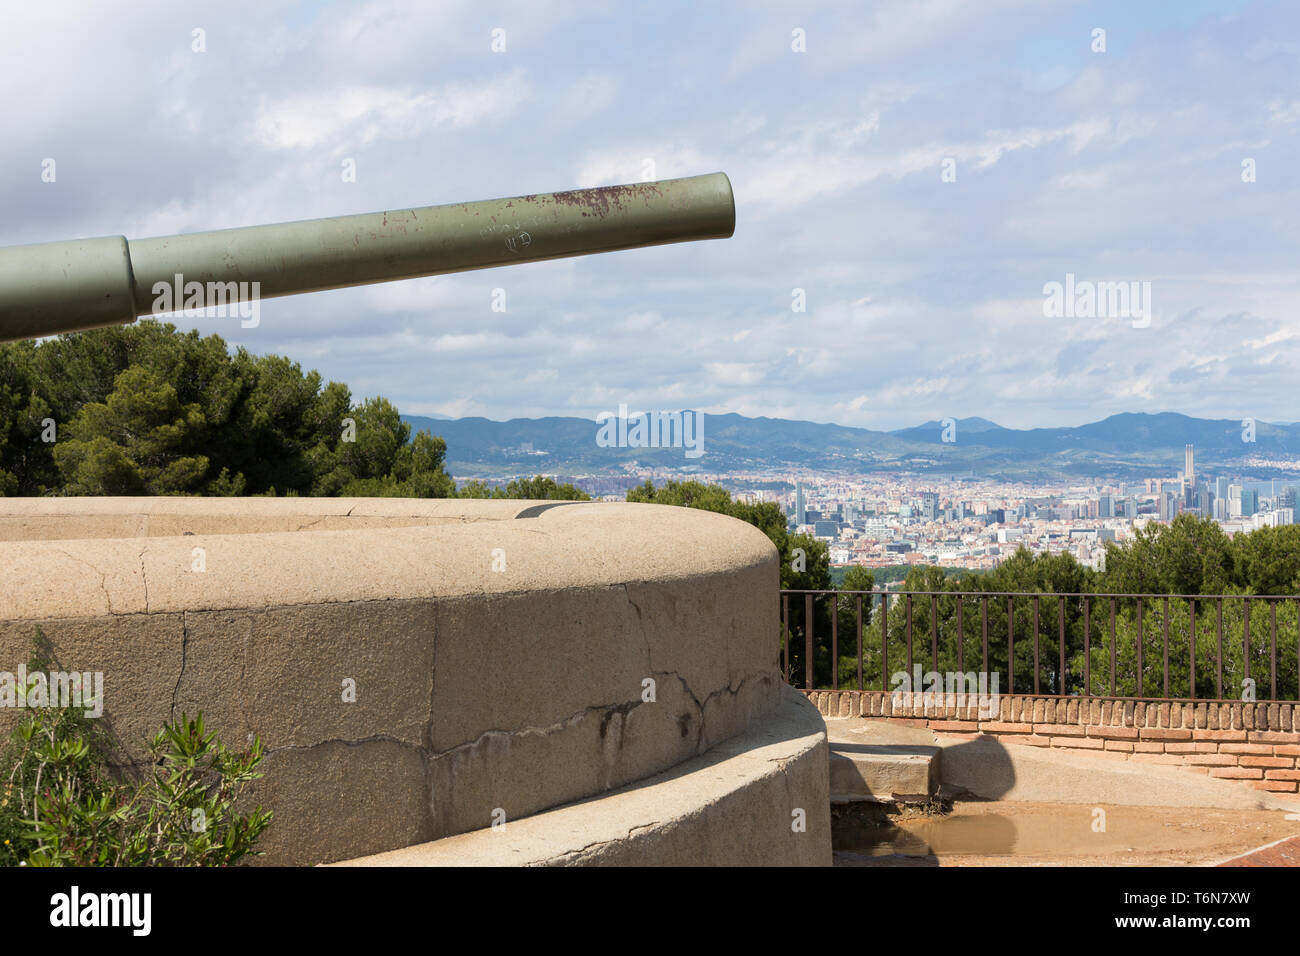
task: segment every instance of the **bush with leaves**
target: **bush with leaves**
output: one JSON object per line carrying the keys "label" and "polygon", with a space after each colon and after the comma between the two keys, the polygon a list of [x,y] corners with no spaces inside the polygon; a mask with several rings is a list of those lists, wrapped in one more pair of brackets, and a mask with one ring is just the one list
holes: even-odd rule
{"label": "bush with leaves", "polygon": [[32,822],[36,814],[39,795],[50,788],[81,794],[97,799],[109,790],[105,743],[99,739],[98,726],[75,707],[32,713],[14,730],[2,766],[7,771],[0,786],[0,865],[11,866],[25,864],[31,846]]}
{"label": "bush with leaves", "polygon": [[245,815],[236,806],[247,784],[261,775],[257,770],[264,753],[256,737],[247,750],[235,752],[222,745],[204,723],[202,714],[165,725],[150,744],[151,775],[142,782],[119,782],[110,770],[108,740],[79,707],[34,709],[13,732],[3,766],[9,770],[0,793],[0,864],[44,866],[227,866],[256,853],[255,844],[272,819],[260,806]]}

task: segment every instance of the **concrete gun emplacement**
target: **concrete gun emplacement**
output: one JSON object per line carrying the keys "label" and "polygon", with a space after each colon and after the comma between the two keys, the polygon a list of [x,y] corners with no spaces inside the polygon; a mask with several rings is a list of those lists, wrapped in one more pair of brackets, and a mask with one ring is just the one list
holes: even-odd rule
{"label": "concrete gun emplacement", "polygon": [[[131,322],[138,316],[182,310],[181,289],[201,290],[203,308],[219,307],[252,292],[259,299],[687,241],[728,238],[734,234],[735,210],[731,184],[724,173],[695,177],[223,230],[130,241],[121,236],[54,242],[0,248],[0,341],[27,339]],[[163,291],[172,307],[156,308]]]}

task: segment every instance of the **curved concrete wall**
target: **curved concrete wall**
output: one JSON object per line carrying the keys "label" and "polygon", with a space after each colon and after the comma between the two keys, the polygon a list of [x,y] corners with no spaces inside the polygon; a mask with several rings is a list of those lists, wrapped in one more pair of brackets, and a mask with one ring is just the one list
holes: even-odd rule
{"label": "curved concrete wall", "polygon": [[[623,786],[675,766],[744,731],[773,711],[781,694],[776,655],[778,556],[767,538],[747,524],[708,512],[652,505],[384,499],[0,499],[0,670],[13,670],[28,657],[35,624],[51,639],[62,669],[105,672],[106,718],[130,761],[140,761],[144,743],[166,720],[200,710],[228,744],[259,734],[269,752],[256,796],[276,814],[263,842],[267,863],[316,863],[391,850],[521,817]],[[0,730],[7,730],[19,713],[0,709]]]}
{"label": "curved concrete wall", "polygon": [[780,707],[737,736],[669,770],[610,793],[494,827],[336,864],[352,866],[686,866],[825,865],[829,862],[831,821],[826,726],[815,708],[801,693],[786,685]]}

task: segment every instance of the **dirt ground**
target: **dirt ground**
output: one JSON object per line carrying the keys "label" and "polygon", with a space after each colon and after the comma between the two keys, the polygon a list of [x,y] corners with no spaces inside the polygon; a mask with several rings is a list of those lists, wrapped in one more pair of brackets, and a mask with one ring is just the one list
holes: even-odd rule
{"label": "dirt ground", "polygon": [[834,861],[836,866],[1140,866],[1210,866],[1277,840],[1300,836],[1300,819],[1290,821],[1283,811],[1074,805],[1010,802],[963,802],[944,812],[911,809],[895,810],[868,803],[835,808],[833,823]]}

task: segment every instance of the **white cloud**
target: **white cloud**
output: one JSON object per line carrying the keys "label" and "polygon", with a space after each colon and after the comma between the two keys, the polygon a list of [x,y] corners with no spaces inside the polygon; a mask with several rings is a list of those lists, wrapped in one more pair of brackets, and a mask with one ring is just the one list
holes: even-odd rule
{"label": "white cloud", "polygon": [[523,72],[518,70],[480,85],[449,84],[436,91],[415,92],[404,88],[365,86],[299,94],[260,103],[255,120],[255,139],[258,145],[275,150],[314,148],[326,143],[333,144],[335,153],[357,145],[368,145],[377,139],[396,140],[416,138],[442,127],[458,128],[486,121],[502,122],[529,98]]}
{"label": "white cloud", "polygon": [[706,364],[706,371],[711,380],[716,384],[725,385],[748,386],[761,383],[764,378],[764,368],[757,363],[711,362]]}
{"label": "white cloud", "polygon": [[603,112],[616,101],[620,87],[618,79],[610,74],[592,71],[581,76],[557,97],[557,105],[552,119],[559,124],[572,124],[589,119]]}

